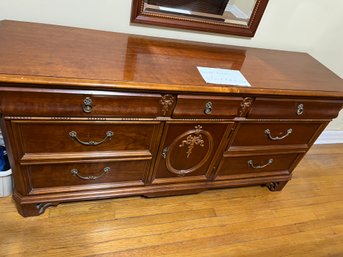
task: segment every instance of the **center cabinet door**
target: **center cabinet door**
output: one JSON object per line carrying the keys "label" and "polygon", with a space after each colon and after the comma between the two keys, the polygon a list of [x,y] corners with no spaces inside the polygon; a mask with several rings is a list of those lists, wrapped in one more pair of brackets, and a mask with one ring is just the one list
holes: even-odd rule
{"label": "center cabinet door", "polygon": [[207,180],[211,174],[215,160],[227,142],[233,123],[227,122],[186,122],[184,121],[180,122],[175,121],[166,123],[162,143],[160,147],[159,154],[152,178],[153,183],[161,183],[180,182],[180,180],[190,181],[197,180]]}

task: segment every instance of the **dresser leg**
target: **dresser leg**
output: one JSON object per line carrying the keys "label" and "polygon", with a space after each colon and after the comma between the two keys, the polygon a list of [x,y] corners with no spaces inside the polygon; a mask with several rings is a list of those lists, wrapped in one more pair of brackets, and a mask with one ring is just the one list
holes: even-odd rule
{"label": "dresser leg", "polygon": [[27,217],[36,216],[43,214],[46,209],[51,206],[56,206],[60,203],[42,203],[34,204],[36,203],[30,204],[24,204],[16,203],[16,206],[18,211],[23,217]]}
{"label": "dresser leg", "polygon": [[289,181],[283,181],[281,182],[273,182],[266,184],[267,188],[271,191],[273,192],[277,191],[281,191],[285,186],[288,182]]}

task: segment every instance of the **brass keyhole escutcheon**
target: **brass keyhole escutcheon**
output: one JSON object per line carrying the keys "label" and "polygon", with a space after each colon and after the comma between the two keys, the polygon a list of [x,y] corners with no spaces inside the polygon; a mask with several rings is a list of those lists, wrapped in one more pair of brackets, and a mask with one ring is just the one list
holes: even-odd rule
{"label": "brass keyhole escutcheon", "polygon": [[297,107],[297,115],[302,115],[304,112],[304,105],[303,104],[299,104]]}
{"label": "brass keyhole escutcheon", "polygon": [[212,102],[207,102],[205,106],[204,112],[207,116],[208,115],[212,113],[213,106]]}
{"label": "brass keyhole escutcheon", "polygon": [[91,98],[90,97],[86,97],[83,102],[83,110],[85,113],[89,113],[92,112],[93,106],[92,107],[93,102]]}

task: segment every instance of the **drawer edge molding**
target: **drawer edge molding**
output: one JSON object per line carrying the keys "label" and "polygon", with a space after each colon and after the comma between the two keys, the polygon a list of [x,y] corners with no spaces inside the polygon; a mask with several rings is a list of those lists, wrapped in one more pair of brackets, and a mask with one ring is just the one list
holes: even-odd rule
{"label": "drawer edge molding", "polygon": [[253,148],[247,147],[240,147],[230,148],[230,150],[223,153],[223,157],[228,157],[249,156],[256,156],[269,154],[272,152],[276,154],[280,154],[301,153],[306,153],[308,149],[305,145],[301,146],[294,145],[290,145],[290,146],[283,147],[285,146],[277,147],[272,146],[264,147],[257,147]]}
{"label": "drawer edge molding", "polygon": [[262,172],[258,172],[252,173],[254,172],[244,174],[226,175],[217,176],[216,179],[216,181],[224,181],[242,179],[250,179],[256,177],[260,178],[265,177],[269,177],[285,175],[286,176],[290,175],[290,172],[287,170],[280,170],[276,171]]}
{"label": "drawer edge molding", "polygon": [[146,150],[139,151],[125,151],[89,152],[67,153],[43,153],[33,154],[35,153],[26,154],[21,158],[20,163],[22,165],[35,165],[52,163],[67,163],[84,162],[88,162],[109,161],[122,161],[143,160],[147,160],[152,159],[152,155],[150,151]]}

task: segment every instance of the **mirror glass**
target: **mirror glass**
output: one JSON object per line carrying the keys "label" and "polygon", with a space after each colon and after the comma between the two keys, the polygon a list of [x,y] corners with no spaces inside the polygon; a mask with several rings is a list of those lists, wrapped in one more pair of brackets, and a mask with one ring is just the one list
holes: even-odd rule
{"label": "mirror glass", "polygon": [[143,8],[144,12],[154,14],[163,14],[173,16],[177,18],[183,17],[201,21],[205,19],[209,21],[213,21],[230,24],[248,25],[256,3],[256,0],[144,0],[144,6]]}

